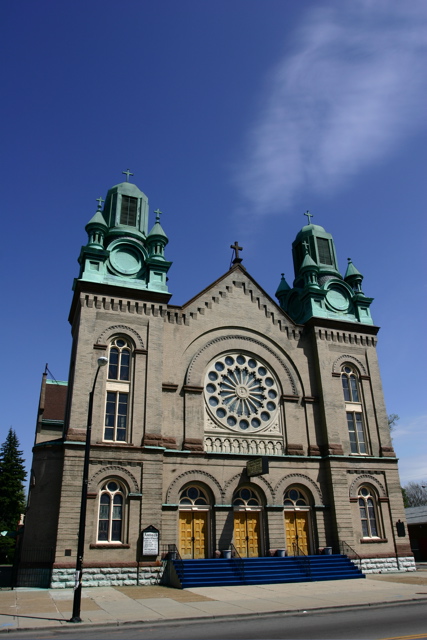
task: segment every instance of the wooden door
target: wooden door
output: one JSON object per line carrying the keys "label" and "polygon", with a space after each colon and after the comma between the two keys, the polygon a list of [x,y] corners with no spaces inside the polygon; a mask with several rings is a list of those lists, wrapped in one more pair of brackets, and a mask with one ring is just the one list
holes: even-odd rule
{"label": "wooden door", "polygon": [[234,544],[238,553],[243,557],[258,557],[260,554],[260,512],[234,511]]}
{"label": "wooden door", "polygon": [[285,525],[286,541],[289,556],[295,552],[293,545],[296,543],[303,553],[307,555],[309,554],[309,532],[308,521],[309,511],[285,511]]}
{"label": "wooden door", "polygon": [[207,533],[208,511],[179,511],[179,553],[183,559],[197,559],[206,557],[207,545]]}

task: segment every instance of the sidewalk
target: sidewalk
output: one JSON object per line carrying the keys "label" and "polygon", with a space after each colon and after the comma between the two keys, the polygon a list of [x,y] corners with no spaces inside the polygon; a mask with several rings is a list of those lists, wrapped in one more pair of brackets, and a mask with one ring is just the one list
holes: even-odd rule
{"label": "sidewalk", "polygon": [[[427,599],[427,566],[423,566],[415,573],[394,573],[368,576],[363,579],[306,583],[224,587],[208,587],[180,590],[157,586],[131,587],[104,587],[84,588],[82,592],[81,615],[83,622],[77,626],[163,621],[230,616],[259,615],[276,612],[303,611],[336,607],[359,606]],[[0,591],[0,633],[17,630],[72,626],[68,621],[71,616],[73,593],[72,589],[18,589],[11,591]]]}

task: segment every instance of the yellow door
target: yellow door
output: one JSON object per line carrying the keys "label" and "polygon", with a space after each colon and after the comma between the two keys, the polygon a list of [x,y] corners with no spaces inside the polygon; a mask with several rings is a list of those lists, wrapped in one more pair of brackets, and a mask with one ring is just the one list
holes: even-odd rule
{"label": "yellow door", "polygon": [[197,559],[206,557],[207,545],[207,520],[208,512],[204,511],[179,511],[179,553],[183,559]]}
{"label": "yellow door", "polygon": [[258,557],[260,553],[260,512],[236,511],[234,513],[234,544],[239,555],[246,557]]}
{"label": "yellow door", "polygon": [[289,554],[295,554],[294,544],[296,543],[301,551],[308,556],[309,552],[309,542],[308,521],[309,511],[285,511],[285,528],[287,548]]}

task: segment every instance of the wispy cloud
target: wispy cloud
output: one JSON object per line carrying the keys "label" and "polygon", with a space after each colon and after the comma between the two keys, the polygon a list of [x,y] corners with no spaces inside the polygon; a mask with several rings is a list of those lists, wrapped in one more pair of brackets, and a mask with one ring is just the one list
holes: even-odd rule
{"label": "wispy cloud", "polygon": [[424,118],[427,80],[425,68],[427,44],[426,36],[427,4],[424,0],[401,2],[397,0],[361,0],[350,2],[327,2],[305,13],[304,20],[279,64],[271,73],[258,115],[248,136],[244,163],[236,169],[235,179],[247,213],[262,215],[289,210],[303,189],[318,192],[327,192],[344,184],[352,176],[391,153],[403,138],[421,126]]}
{"label": "wispy cloud", "polygon": [[393,444],[397,455],[399,459],[399,469],[402,485],[410,481],[415,481],[419,482],[427,480],[427,415],[419,415],[407,421],[401,421],[393,433]]}

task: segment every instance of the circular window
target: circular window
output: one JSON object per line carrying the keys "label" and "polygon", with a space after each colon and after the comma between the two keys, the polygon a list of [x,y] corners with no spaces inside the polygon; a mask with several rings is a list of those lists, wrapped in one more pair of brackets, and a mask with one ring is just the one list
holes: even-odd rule
{"label": "circular window", "polygon": [[223,425],[237,431],[252,431],[267,427],[277,413],[279,392],[277,384],[271,372],[264,363],[259,362],[254,358],[237,352],[227,354],[214,360],[207,371],[205,383],[205,395],[207,406],[213,418],[220,421]]}

